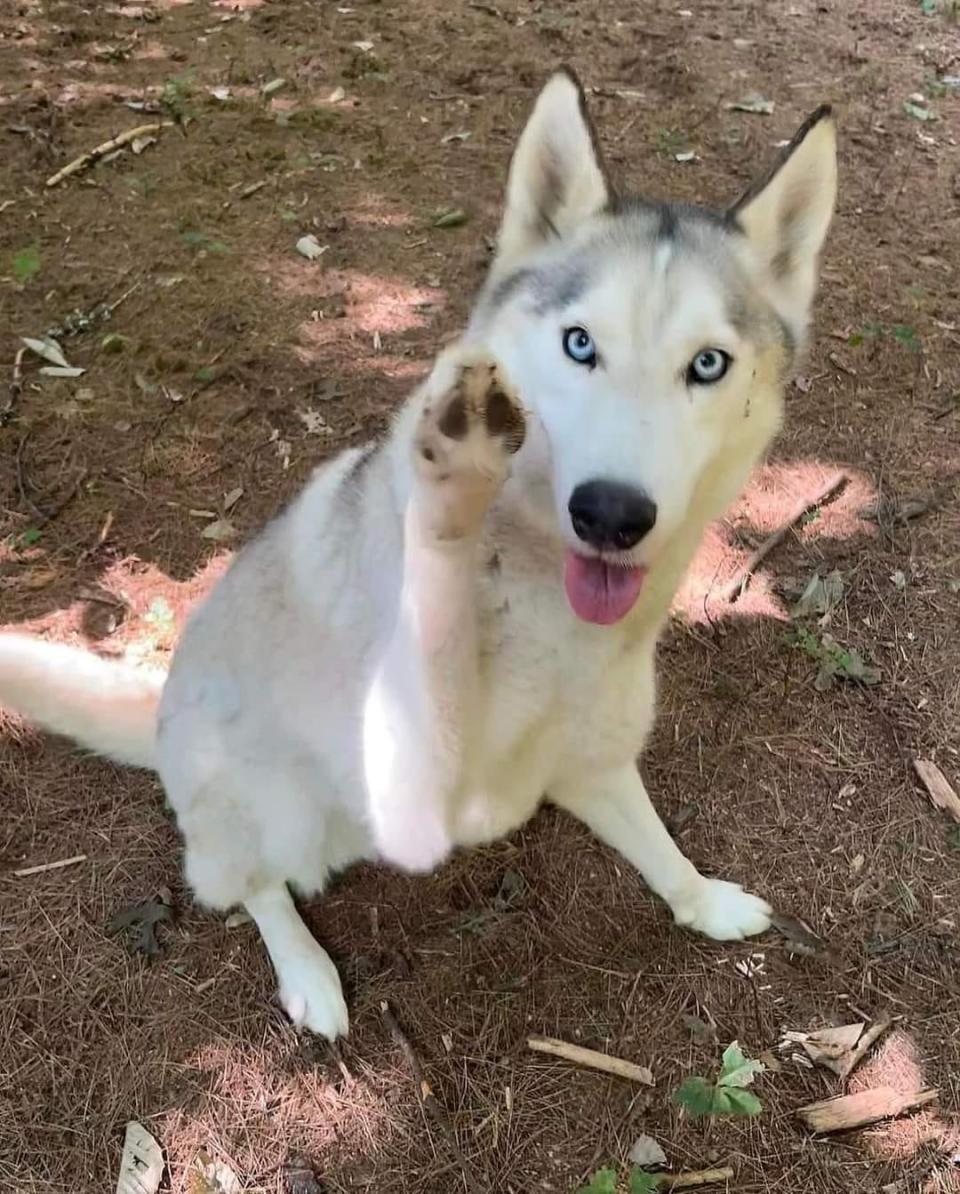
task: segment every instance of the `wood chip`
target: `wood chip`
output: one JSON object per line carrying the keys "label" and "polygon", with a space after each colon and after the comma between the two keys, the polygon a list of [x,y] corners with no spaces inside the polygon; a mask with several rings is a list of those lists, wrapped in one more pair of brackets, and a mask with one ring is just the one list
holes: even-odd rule
{"label": "wood chip", "polygon": [[797,1110],[796,1115],[814,1132],[826,1134],[863,1127],[910,1112],[935,1100],[938,1096],[937,1089],[927,1089],[914,1093],[900,1092],[889,1086],[881,1086],[855,1093],[812,1103]]}
{"label": "wood chip", "polygon": [[926,789],[931,800],[936,807],[948,813],[956,822],[960,824],[960,798],[938,765],[932,761],[917,758],[913,760],[914,769]]}
{"label": "wood chip", "polygon": [[535,1036],[528,1039],[528,1047],[533,1051],[543,1053],[569,1061],[575,1064],[601,1071],[649,1086],[655,1085],[653,1075],[649,1068],[617,1057],[552,1038]]}

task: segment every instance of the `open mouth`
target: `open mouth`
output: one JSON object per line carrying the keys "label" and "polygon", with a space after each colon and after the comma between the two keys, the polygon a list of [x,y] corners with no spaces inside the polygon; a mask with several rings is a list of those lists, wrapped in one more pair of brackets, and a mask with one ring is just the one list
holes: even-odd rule
{"label": "open mouth", "polygon": [[586,557],[568,549],[565,556],[564,584],[567,597],[573,611],[580,620],[600,625],[612,625],[624,618],[634,606],[639,596],[647,571],[645,567],[618,563],[597,557]]}

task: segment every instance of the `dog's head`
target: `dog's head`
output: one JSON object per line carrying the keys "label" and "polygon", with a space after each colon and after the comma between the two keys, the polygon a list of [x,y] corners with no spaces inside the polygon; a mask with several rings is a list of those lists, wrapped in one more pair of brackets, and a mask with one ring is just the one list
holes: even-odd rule
{"label": "dog's head", "polygon": [[815,286],[818,256],[832,215],[836,186],[835,130],[826,107],[809,118],[769,173],[726,212],[618,198],[610,185],[578,80],[564,69],[550,79],[537,101],[513,158],[495,262],[474,314],[470,335],[483,339],[505,366],[529,413],[532,432],[515,465],[517,486],[535,514],[563,537],[567,549],[566,588],[575,612],[589,621],[616,622],[633,606],[646,574],[689,524],[702,525],[732,499],[779,424],[784,378],[804,338]]}

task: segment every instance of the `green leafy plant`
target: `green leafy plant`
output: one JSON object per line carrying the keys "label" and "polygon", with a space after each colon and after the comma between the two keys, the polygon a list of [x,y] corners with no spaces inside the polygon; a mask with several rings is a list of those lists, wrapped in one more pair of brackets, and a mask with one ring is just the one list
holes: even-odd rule
{"label": "green leafy plant", "polygon": [[727,1115],[738,1116],[756,1116],[762,1111],[762,1104],[755,1094],[746,1089],[765,1068],[759,1061],[747,1058],[735,1040],[723,1053],[720,1071],[715,1082],[696,1075],[687,1078],[674,1093],[673,1100],[693,1118]]}
{"label": "green leafy plant", "polygon": [[193,86],[192,79],[188,74],[170,78],[166,80],[161,91],[160,100],[161,105],[169,116],[176,124],[183,125],[190,117],[189,101],[193,93]]}
{"label": "green leafy plant", "polygon": [[889,336],[896,342],[914,352],[919,351],[922,345],[917,329],[909,325],[899,324],[889,325],[868,321],[861,330],[849,335],[847,342],[850,347],[859,347],[867,341],[880,339]]}
{"label": "green leafy plant", "polygon": [[[588,1184],[579,1188],[576,1194],[617,1194],[623,1188],[618,1183],[616,1169],[604,1168],[593,1174]],[[654,1194],[661,1184],[660,1175],[649,1173],[638,1167],[633,1167],[629,1175],[627,1187],[628,1194]]]}
{"label": "green leafy plant", "polygon": [[18,284],[25,285],[41,268],[41,258],[37,247],[32,245],[26,247],[15,254],[13,261],[13,273]]}
{"label": "green leafy plant", "polygon": [[577,1194],[616,1194],[617,1186],[617,1175],[615,1169],[601,1169],[593,1174],[588,1184],[578,1189]]}
{"label": "green leafy plant", "polygon": [[851,680],[869,686],[877,684],[881,681],[881,669],[866,663],[860,652],[854,647],[843,647],[830,634],[824,633],[821,638],[804,627],[798,626],[792,629],[788,637],[790,642],[820,665],[814,685],[818,691],[827,691],[835,679]]}

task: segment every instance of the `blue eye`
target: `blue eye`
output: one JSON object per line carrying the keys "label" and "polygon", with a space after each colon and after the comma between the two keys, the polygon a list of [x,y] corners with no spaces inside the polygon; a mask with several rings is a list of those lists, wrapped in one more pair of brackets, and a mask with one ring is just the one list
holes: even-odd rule
{"label": "blue eye", "polygon": [[711,348],[700,351],[690,364],[687,373],[687,383],[703,385],[712,384],[720,380],[726,373],[732,361],[731,356],[722,350]]}
{"label": "blue eye", "polygon": [[566,355],[575,362],[593,368],[597,362],[597,355],[595,346],[591,336],[583,327],[575,326],[565,330],[563,334],[563,345]]}

